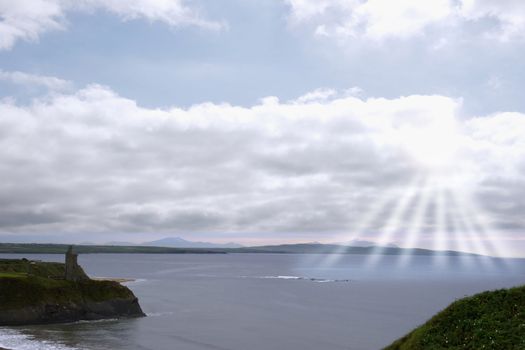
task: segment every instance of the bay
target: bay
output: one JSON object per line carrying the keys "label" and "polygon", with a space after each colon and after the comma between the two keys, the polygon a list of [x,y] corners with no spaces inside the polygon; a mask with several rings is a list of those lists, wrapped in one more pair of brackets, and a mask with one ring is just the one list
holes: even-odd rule
{"label": "bay", "polygon": [[[112,320],[66,324],[0,328],[0,347],[25,350],[46,349],[103,349],[200,350],[333,349],[359,350],[380,349],[424,322],[456,299],[482,291],[518,285],[525,283],[525,259],[496,259],[473,257],[446,257],[438,261],[432,256],[412,257],[406,266],[400,265],[400,256],[382,256],[375,265],[367,264],[368,256],[352,255],[333,256],[310,254],[238,254],[198,255],[87,254],[79,256],[79,262],[90,276],[129,278],[136,279],[126,285],[134,291],[148,317],[128,320]],[[48,261],[62,261],[62,255],[23,255],[27,258]],[[0,258],[16,258],[21,256],[4,254]]]}

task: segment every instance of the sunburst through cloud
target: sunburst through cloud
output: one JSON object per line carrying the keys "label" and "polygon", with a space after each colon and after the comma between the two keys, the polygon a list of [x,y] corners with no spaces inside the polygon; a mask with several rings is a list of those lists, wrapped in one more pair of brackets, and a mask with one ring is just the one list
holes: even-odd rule
{"label": "sunburst through cloud", "polygon": [[521,349],[525,343],[525,300],[525,208],[525,0],[0,0],[0,349],[156,349],[302,350],[371,349]]}
{"label": "sunburst through cloud", "polygon": [[[498,238],[499,233],[497,228],[491,225],[486,213],[475,203],[473,192],[477,185],[476,174],[479,170],[469,157],[473,141],[462,131],[461,122],[454,114],[441,114],[429,119],[422,118],[413,123],[401,123],[387,136],[409,156],[419,173],[417,181],[409,181],[387,194],[351,225],[347,236],[340,236],[341,241],[350,242],[365,237],[372,240],[376,246],[366,262],[369,267],[375,267],[384,256],[389,244],[395,241],[401,247],[407,249],[406,253],[399,256],[398,266],[401,268],[409,265],[413,256],[413,249],[430,240],[435,253],[434,263],[438,265],[447,264],[447,251],[465,253],[460,259],[465,265],[475,263],[466,253],[478,255],[478,262],[485,266],[494,264],[490,257],[506,257],[506,248]],[[344,245],[323,260],[324,265],[329,266],[337,261],[345,249]],[[385,216],[384,220],[378,220],[380,216]]]}

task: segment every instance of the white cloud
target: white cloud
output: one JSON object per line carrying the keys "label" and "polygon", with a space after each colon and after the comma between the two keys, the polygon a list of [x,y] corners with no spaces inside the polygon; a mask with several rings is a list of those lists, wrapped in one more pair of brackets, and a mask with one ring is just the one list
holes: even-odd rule
{"label": "white cloud", "polygon": [[324,101],[337,94],[337,93],[334,89],[320,88],[301,96],[297,99],[296,98],[296,102],[301,103],[315,102]]}
{"label": "white cloud", "polygon": [[345,90],[344,93],[345,96],[359,96],[363,94],[364,92],[365,91],[361,88],[357,86],[355,86]]}
{"label": "white cloud", "polygon": [[71,8],[78,10],[91,10],[102,9],[118,15],[127,20],[142,18],[153,21],[160,21],[171,26],[195,25],[211,29],[220,29],[223,25],[222,23],[214,22],[203,19],[195,10],[187,5],[191,1],[177,0],[136,0],[132,1],[112,0],[75,0],[70,2]]}
{"label": "white cloud", "polygon": [[365,1],[347,0],[327,0],[319,2],[315,0],[287,0],[291,8],[293,22],[313,21],[317,24],[316,33],[320,35],[349,37],[363,37],[375,40],[382,40],[388,38],[405,38],[423,34],[423,30],[428,26],[442,21],[451,15],[453,9],[449,0],[436,0],[428,1],[406,0],[395,1],[383,0],[369,0]]}
{"label": "white cloud", "polygon": [[355,97],[362,95],[365,91],[359,87],[355,86],[340,92],[334,89],[324,88],[319,88],[305,94],[290,102],[301,104],[324,102],[329,100],[333,100],[337,98],[341,98],[354,96]]}
{"label": "white cloud", "polygon": [[204,19],[193,9],[182,0],[136,0],[132,1],[110,0],[0,0],[0,49],[11,49],[17,40],[33,41],[38,39],[41,34],[49,31],[65,29],[66,25],[67,13],[75,11],[92,12],[90,11],[104,10],[119,16],[124,20],[141,19],[163,22],[170,26],[180,26],[193,25],[213,29],[220,29],[224,24]]}
{"label": "white cloud", "polygon": [[66,90],[72,88],[73,85],[72,82],[51,76],[47,76],[31,74],[23,72],[15,71],[12,72],[0,70],[0,80],[7,81],[16,84],[20,85],[33,86],[42,86],[47,88],[51,90]]}
{"label": "white cloud", "polygon": [[336,7],[344,8],[346,7],[351,8],[357,5],[360,2],[353,0],[348,1],[342,0],[320,0],[316,1],[308,0],[284,0],[291,6],[293,19],[297,21],[305,21],[317,16],[322,15],[329,9]]}
{"label": "white cloud", "polygon": [[473,22],[490,19],[497,21],[495,25],[482,34],[504,40],[508,40],[519,37],[523,37],[525,32],[525,2],[518,0],[507,0],[503,1],[495,0],[430,0],[426,1],[410,0],[391,1],[387,0],[284,0],[289,4],[291,11],[291,19],[293,23],[309,22],[314,23],[318,35],[338,37],[356,37],[380,41],[391,38],[409,38],[422,35],[431,27],[440,27],[445,37],[447,31],[454,30],[452,25],[463,25]]}
{"label": "white cloud", "polygon": [[40,33],[47,31],[62,29],[64,28],[63,17],[64,7],[59,1],[47,0],[19,0],[15,1],[5,0],[0,0],[0,49],[9,49],[14,45],[17,40],[34,40],[38,39]]}
{"label": "white cloud", "polygon": [[[459,118],[460,100],[442,96],[408,96],[395,99],[343,97],[299,100],[283,103],[273,97],[249,108],[224,104],[203,103],[186,109],[146,109],[102,86],[93,85],[71,94],[56,94],[26,106],[3,101],[0,107],[0,231],[32,233],[125,232],[145,233],[208,232],[264,232],[271,237],[346,232],[372,206],[386,197],[406,192],[421,175],[429,171],[446,174],[446,183],[455,191],[470,192],[492,212],[494,225],[512,230],[523,229],[525,157],[525,114],[503,113],[464,120]],[[370,226],[371,231],[379,232],[384,218],[378,217]],[[425,159],[438,156],[438,163]]]}
{"label": "white cloud", "polygon": [[525,2],[518,0],[462,0],[462,5],[460,10],[460,14],[465,20],[476,21],[484,19],[492,19],[498,22],[497,27],[493,30],[486,33],[489,36],[495,37],[501,40],[506,41],[517,38],[521,38],[525,37]]}

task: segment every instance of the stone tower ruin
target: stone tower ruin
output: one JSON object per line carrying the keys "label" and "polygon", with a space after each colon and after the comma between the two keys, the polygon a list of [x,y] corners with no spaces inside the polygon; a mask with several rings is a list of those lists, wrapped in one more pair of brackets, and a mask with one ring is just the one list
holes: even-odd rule
{"label": "stone tower ruin", "polygon": [[77,260],[78,254],[73,252],[73,246],[69,246],[65,256],[65,279],[69,281],[77,281],[82,280],[87,278],[82,268],[78,264]]}

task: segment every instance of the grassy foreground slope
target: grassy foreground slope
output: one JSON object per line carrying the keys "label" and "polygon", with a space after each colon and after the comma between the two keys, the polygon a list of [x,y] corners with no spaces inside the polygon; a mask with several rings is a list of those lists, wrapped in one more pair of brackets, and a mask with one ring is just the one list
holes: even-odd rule
{"label": "grassy foreground slope", "polygon": [[406,350],[469,349],[476,350],[480,349],[509,350],[525,349],[525,286],[515,288],[486,292],[458,300],[436,315],[426,323],[384,349],[386,350]]}

